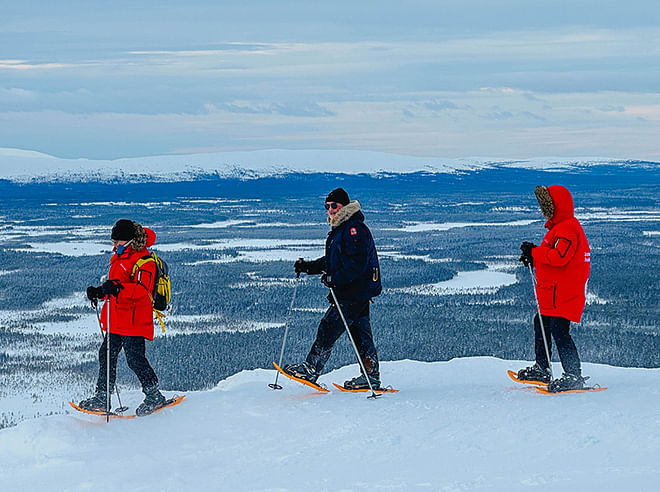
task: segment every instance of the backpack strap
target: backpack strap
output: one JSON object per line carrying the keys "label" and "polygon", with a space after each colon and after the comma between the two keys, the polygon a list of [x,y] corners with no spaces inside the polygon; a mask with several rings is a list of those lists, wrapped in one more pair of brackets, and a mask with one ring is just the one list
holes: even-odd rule
{"label": "backpack strap", "polygon": [[138,269],[142,267],[145,263],[147,263],[151,261],[155,262],[154,258],[150,255],[145,255],[141,257],[141,258],[137,260],[132,269],[130,277],[133,279]]}
{"label": "backpack strap", "polygon": [[[149,262],[154,262],[155,264],[155,259],[150,255],[145,255],[136,261],[136,262],[133,266],[130,277],[132,281],[133,280],[139,269],[145,264]],[[144,287],[148,294],[153,304],[153,299],[152,294],[146,286],[139,282],[138,283]]]}
{"label": "backpack strap", "polygon": [[162,312],[153,308],[153,312],[161,326],[162,333],[165,333],[164,317],[165,319],[166,315]]}

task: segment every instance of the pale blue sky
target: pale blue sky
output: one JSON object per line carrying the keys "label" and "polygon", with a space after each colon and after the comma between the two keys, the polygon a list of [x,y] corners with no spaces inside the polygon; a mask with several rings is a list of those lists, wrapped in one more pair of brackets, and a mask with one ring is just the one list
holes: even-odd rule
{"label": "pale blue sky", "polygon": [[35,150],[63,157],[112,158],[163,154],[265,149],[356,149],[439,157],[604,157],[660,160],[660,1],[560,0],[337,1],[327,2],[262,0],[258,1],[14,1],[2,0],[0,30],[0,146]]}

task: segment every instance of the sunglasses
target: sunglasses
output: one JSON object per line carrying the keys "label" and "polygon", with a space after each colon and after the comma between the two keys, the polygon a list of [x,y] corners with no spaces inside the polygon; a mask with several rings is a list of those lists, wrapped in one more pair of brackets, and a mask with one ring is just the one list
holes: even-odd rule
{"label": "sunglasses", "polygon": [[328,210],[331,208],[334,210],[338,208],[340,205],[341,204],[334,202],[330,202],[332,203],[325,203],[325,209]]}

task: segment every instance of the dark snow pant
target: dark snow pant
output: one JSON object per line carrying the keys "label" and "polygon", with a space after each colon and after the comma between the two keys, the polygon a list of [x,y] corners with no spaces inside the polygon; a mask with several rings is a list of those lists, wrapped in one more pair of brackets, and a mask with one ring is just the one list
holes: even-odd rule
{"label": "dark snow pant", "polygon": [[[138,336],[127,336],[110,333],[110,389],[113,393],[116,379],[116,369],[118,356],[123,347],[128,366],[137,376],[142,386],[143,390],[152,388],[158,385],[158,380],[156,375],[145,355],[145,338]],[[106,393],[106,387],[107,335],[99,350],[99,374],[97,382],[97,392]]]}
{"label": "dark snow pant", "polygon": [[[543,315],[543,320],[550,357],[552,357],[552,338],[554,338],[562,365],[564,372],[570,374],[581,376],[581,364],[576,346],[569,332],[570,326],[570,321],[562,317],[547,316]],[[548,368],[549,366],[541,333],[541,329],[538,312],[534,318],[535,336],[535,345],[536,361],[541,367]]]}
{"label": "dark snow pant", "polygon": [[[378,358],[371,329],[370,321],[369,300],[364,301],[352,302],[340,301],[340,307],[348,325],[367,373],[373,378],[380,380]],[[336,306],[332,303],[319,323],[316,339],[305,361],[320,373],[331,355],[331,350],[338,339],[345,331],[345,327]]]}

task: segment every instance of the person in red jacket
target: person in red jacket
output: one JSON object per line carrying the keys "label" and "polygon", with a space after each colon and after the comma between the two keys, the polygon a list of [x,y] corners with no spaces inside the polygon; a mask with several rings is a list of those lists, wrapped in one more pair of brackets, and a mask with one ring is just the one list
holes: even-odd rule
{"label": "person in red jacket", "polygon": [[577,349],[569,331],[571,321],[580,323],[586,300],[586,292],[590,268],[590,248],[585,234],[579,221],[575,218],[573,200],[569,191],[561,185],[547,186],[536,186],[535,193],[543,214],[547,221],[545,225],[548,231],[539,247],[530,242],[524,242],[521,246],[522,254],[520,260],[527,266],[531,264],[536,269],[536,290],[547,343],[551,355],[551,334],[555,341],[564,372],[562,377],[551,381],[551,377],[538,312],[534,318],[536,363],[532,366],[518,371],[519,379],[547,382],[549,390],[554,392],[583,388],[584,382],[581,372],[581,365]]}
{"label": "person in red jacket", "polygon": [[[112,228],[111,238],[114,246],[110,264],[108,280],[98,287],[90,286],[87,290],[87,296],[94,304],[100,299],[105,299],[101,315],[102,330],[110,333],[110,392],[114,392],[117,358],[123,348],[128,365],[138,378],[145,396],[144,402],[135,410],[138,415],[145,415],[152,412],[164,404],[166,400],[159,390],[157,377],[145,355],[145,339],[153,340],[154,332],[153,315],[151,295],[156,277],[156,267],[153,261],[144,262],[138,269],[134,268],[138,260],[150,254],[147,248],[155,243],[156,235],[152,230],[130,220],[120,219]],[[102,411],[106,411],[106,392],[107,334],[99,350],[99,371],[95,395],[81,402],[79,406],[84,409]]]}

